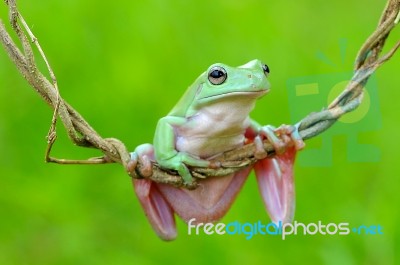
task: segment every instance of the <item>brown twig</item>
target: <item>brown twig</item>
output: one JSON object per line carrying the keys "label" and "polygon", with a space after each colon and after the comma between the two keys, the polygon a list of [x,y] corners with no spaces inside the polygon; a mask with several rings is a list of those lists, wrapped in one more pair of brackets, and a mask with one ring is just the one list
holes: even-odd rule
{"label": "brown twig", "polygon": [[[121,163],[127,171],[132,172],[133,177],[141,178],[129,165],[130,155],[126,147],[120,140],[113,138],[103,138],[60,96],[55,75],[38,41],[17,9],[16,0],[4,0],[9,7],[11,25],[22,45],[22,51],[16,46],[0,19],[0,39],[6,51],[20,72],[28,82],[54,110],[51,124],[47,138],[48,144],[45,157],[46,161],[62,164],[88,164]],[[302,139],[309,139],[321,133],[330,127],[343,115],[355,109],[361,103],[363,95],[363,88],[371,75],[380,66],[393,56],[400,45],[400,41],[386,54],[380,57],[386,39],[399,20],[400,0],[389,0],[382,14],[378,27],[365,42],[358,53],[356,59],[354,75],[344,91],[324,110],[308,115],[297,124]],[[191,168],[192,173],[195,177],[222,176],[235,172],[256,162],[254,155],[255,149],[254,144],[249,144],[239,148],[225,153],[214,159],[223,166],[217,169],[207,168]],[[79,146],[99,149],[105,155],[85,160],[69,160],[53,158],[49,155],[56,138],[56,124],[58,115],[66,129],[69,137],[73,143]],[[183,181],[175,172],[163,170],[154,162],[153,167],[153,175],[148,178],[157,182],[171,184],[177,186],[183,186]],[[51,83],[38,69],[34,59],[32,47],[27,35],[38,50],[46,65],[52,81]],[[264,141],[264,148],[269,156],[273,156],[275,152],[273,147],[268,141]],[[187,188],[195,188],[195,184]],[[138,169],[143,165],[137,164]],[[25,31],[20,28],[20,23]]]}

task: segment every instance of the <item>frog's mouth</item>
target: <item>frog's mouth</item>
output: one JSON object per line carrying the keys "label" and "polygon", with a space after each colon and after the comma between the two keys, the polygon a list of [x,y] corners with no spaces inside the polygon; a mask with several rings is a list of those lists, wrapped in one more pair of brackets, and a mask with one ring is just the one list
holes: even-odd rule
{"label": "frog's mouth", "polygon": [[233,96],[243,96],[255,98],[259,98],[263,96],[269,92],[269,89],[261,89],[263,90],[245,91],[232,91],[218,94],[214,95],[205,96],[198,99],[199,101],[212,99],[214,98],[218,98],[222,96],[226,97]]}

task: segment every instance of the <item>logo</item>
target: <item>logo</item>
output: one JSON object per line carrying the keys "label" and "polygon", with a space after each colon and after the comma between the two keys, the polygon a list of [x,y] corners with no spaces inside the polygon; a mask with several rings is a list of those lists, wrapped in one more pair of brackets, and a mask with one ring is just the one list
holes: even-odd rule
{"label": "logo", "polygon": [[231,222],[227,224],[223,223],[196,223],[196,218],[191,218],[188,223],[188,235],[198,235],[202,234],[211,235],[244,235],[247,241],[257,235],[264,236],[278,236],[283,240],[287,239],[288,236],[305,235],[312,236],[317,234],[326,236],[339,235],[350,235],[351,233],[359,235],[383,235],[383,229],[381,225],[361,225],[352,227],[348,222],[334,223],[329,223],[325,224],[321,221],[305,224],[301,222],[295,221],[292,223],[282,223],[280,220],[277,224],[272,222],[265,224],[260,221],[252,223],[247,222],[243,223],[237,221]]}
{"label": "logo", "polygon": [[[299,156],[298,163],[304,166],[315,166],[326,167],[332,165],[333,155],[333,138],[336,136],[345,136],[346,140],[347,160],[350,162],[377,162],[380,158],[380,152],[377,147],[360,141],[360,137],[363,133],[379,130],[382,125],[379,103],[376,77],[372,74],[364,90],[364,96],[363,100],[357,109],[343,116],[330,128],[318,136],[318,140],[317,147],[309,147],[302,151],[302,155]],[[334,72],[322,74],[296,77],[287,80],[287,86],[291,123],[296,123],[310,113],[320,111],[323,107],[327,107],[345,88],[353,75],[351,69],[343,71],[326,56],[320,52],[316,56],[325,63],[335,68]],[[341,52],[342,64],[345,56],[346,40],[341,40],[339,44]]]}

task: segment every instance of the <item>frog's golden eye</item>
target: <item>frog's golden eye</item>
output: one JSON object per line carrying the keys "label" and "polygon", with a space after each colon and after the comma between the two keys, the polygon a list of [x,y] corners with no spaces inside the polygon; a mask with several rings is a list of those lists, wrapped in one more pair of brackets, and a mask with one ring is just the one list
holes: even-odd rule
{"label": "frog's golden eye", "polygon": [[268,76],[270,72],[270,71],[269,67],[265,64],[263,64],[262,67],[263,70],[265,75],[268,77]]}
{"label": "frog's golden eye", "polygon": [[214,66],[216,67],[211,68],[208,75],[208,79],[212,84],[217,85],[224,83],[227,78],[227,73],[225,69],[219,66]]}

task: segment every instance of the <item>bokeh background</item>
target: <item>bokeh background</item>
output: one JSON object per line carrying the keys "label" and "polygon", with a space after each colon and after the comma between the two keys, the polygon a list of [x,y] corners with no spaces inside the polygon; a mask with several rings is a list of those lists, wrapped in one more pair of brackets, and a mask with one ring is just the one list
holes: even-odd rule
{"label": "bokeh background", "polygon": [[[301,235],[289,237],[284,242],[279,237],[258,235],[249,240],[240,235],[188,236],[185,224],[178,219],[178,239],[168,243],[161,241],[152,231],[133,192],[130,179],[120,165],[67,166],[44,163],[45,139],[53,113],[19,74],[4,51],[0,51],[0,264],[205,264],[299,264],[304,261],[320,264],[395,264],[400,262],[399,174],[400,167],[398,151],[400,147],[398,99],[400,95],[399,54],[377,71],[376,77],[379,99],[380,127],[360,134],[358,140],[375,146],[381,153],[377,162],[352,162],[347,159],[347,134],[333,136],[333,160],[330,166],[296,165],[297,206],[295,219],[301,222],[347,222],[353,225],[382,225],[384,235]],[[180,1],[125,1],[109,2],[71,0],[67,1],[35,1],[19,0],[20,9],[39,40],[56,74],[63,97],[79,111],[103,137],[118,137],[131,149],[144,142],[151,142],[157,120],[168,112],[195,78],[215,61],[239,66],[256,57],[264,61],[271,67],[272,92],[258,103],[252,115],[259,123],[278,125],[292,121],[289,105],[295,103],[288,98],[287,81],[291,78],[351,71],[354,58],[360,46],[376,25],[386,1],[367,0],[337,1],[308,0],[298,1],[257,0],[243,1],[224,0]],[[237,220],[243,222],[269,222],[253,176],[247,182],[228,214],[221,220],[226,223]],[[63,127],[59,125],[53,155],[62,158],[83,158],[101,155],[96,151],[74,147],[67,138]],[[0,4],[0,18],[7,21],[6,5]],[[322,142],[317,138],[307,142],[308,148],[317,147]],[[345,56],[339,51],[342,38],[347,40]],[[387,45],[393,44],[399,33],[397,28]],[[331,65],[321,58],[321,54],[329,58]],[[328,100],[321,100],[320,107],[326,106]]]}

